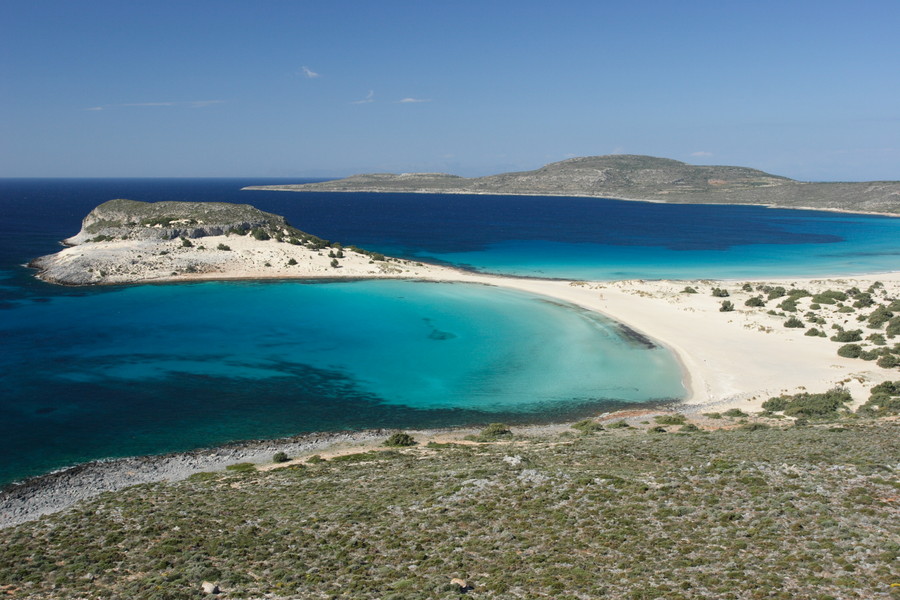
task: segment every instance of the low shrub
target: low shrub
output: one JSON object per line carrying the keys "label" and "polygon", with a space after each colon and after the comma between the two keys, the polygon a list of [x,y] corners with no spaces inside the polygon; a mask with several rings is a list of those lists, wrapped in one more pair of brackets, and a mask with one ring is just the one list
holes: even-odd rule
{"label": "low shrub", "polygon": [[413,437],[407,433],[403,432],[399,432],[391,435],[384,443],[385,446],[392,447],[406,447],[415,446],[417,443]]}
{"label": "low shrub", "polygon": [[835,335],[831,337],[831,341],[843,343],[861,341],[862,339],[862,330],[846,330],[844,331],[840,331]]}
{"label": "low shrub", "polygon": [[900,334],[900,315],[892,317],[887,325],[885,330],[885,334],[888,338],[892,338]]}
{"label": "low shrub", "polygon": [[281,463],[288,462],[289,458],[285,452],[281,451],[274,454],[272,460],[275,463]]}
{"label": "low shrub", "polygon": [[685,416],[680,414],[675,414],[671,415],[661,415],[654,417],[654,421],[658,424],[663,425],[681,425],[685,423]]}
{"label": "low shrub", "polygon": [[722,416],[731,418],[735,418],[748,417],[749,415],[743,411],[737,408],[732,408],[722,413]]}
{"label": "low shrub", "polygon": [[843,302],[848,298],[847,294],[839,291],[832,290],[828,290],[815,295],[811,298],[813,303],[834,305],[839,301]]}
{"label": "low shrub", "polygon": [[763,300],[761,296],[753,296],[745,301],[745,306],[752,307],[761,307],[765,306],[765,302]]}
{"label": "low shrub", "polygon": [[853,307],[858,308],[867,308],[874,305],[875,303],[874,299],[872,298],[870,294],[864,294],[859,295],[853,305]]}
{"label": "low shrub", "polygon": [[795,300],[790,298],[781,302],[778,307],[787,312],[797,312],[797,305]]}
{"label": "low shrub", "polygon": [[873,387],[870,391],[870,396],[867,402],[857,409],[857,413],[869,416],[883,416],[900,414],[900,380],[894,382],[888,381],[884,382]]}
{"label": "low shrub", "polygon": [[724,289],[720,288],[713,288],[711,295],[714,297],[729,297],[730,295],[728,291]]}
{"label": "low shrub", "polygon": [[762,408],[768,411],[783,411],[786,416],[800,416],[808,418],[827,418],[836,416],[839,411],[846,410],[846,404],[852,401],[851,394],[842,388],[837,387],[823,393],[812,393],[804,392],[790,396],[786,395],[771,398],[762,404]]}
{"label": "low shrub", "polygon": [[849,358],[859,358],[863,351],[862,347],[858,344],[845,344],[838,349],[837,354],[842,357]]}
{"label": "low shrub", "polygon": [[239,472],[248,472],[253,471],[257,468],[253,463],[247,462],[238,463],[226,466],[226,470],[230,471]]}
{"label": "low shrub", "polygon": [[270,239],[270,235],[265,229],[259,228],[252,228],[251,233],[252,237],[260,241],[265,241]]}
{"label": "low shrub", "polygon": [[783,323],[784,327],[789,328],[802,328],[806,325],[799,319],[795,317],[791,317]]}
{"label": "low shrub", "polygon": [[738,429],[744,431],[755,431],[766,430],[772,428],[768,424],[762,423],[748,423],[739,427]]}
{"label": "low shrub", "polygon": [[767,293],[767,299],[772,300],[777,298],[782,297],[786,294],[785,288],[781,286],[771,287],[766,286],[762,289]]}
{"label": "low shrub", "polygon": [[506,424],[500,423],[491,423],[480,432],[480,436],[486,438],[494,438],[513,435],[510,429]]}
{"label": "low shrub", "polygon": [[573,424],[571,427],[582,433],[587,434],[605,430],[604,429],[603,426],[599,423],[591,419],[585,419]]}
{"label": "low shrub", "polygon": [[876,362],[877,366],[888,369],[900,366],[900,357],[890,354],[883,354]]}
{"label": "low shrub", "polygon": [[867,318],[867,326],[870,328],[875,329],[879,328],[890,320],[895,315],[889,309],[883,306],[878,306]]}

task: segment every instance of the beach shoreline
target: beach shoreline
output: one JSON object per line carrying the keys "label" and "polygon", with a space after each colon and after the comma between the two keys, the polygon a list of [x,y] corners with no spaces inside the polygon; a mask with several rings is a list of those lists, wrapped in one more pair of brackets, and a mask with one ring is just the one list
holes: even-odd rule
{"label": "beach shoreline", "polygon": [[[853,395],[854,407],[865,402],[872,385],[898,378],[896,369],[879,368],[873,362],[837,356],[838,345],[825,338],[805,335],[805,329],[784,328],[785,313],[773,315],[762,309],[745,307],[745,300],[767,288],[805,289],[814,294],[831,289],[878,289],[881,298],[900,298],[900,272],[831,277],[775,278],[741,284],[747,280],[643,280],[591,281],[531,278],[489,274],[401,259],[375,259],[369,254],[343,248],[339,259],[331,258],[331,251],[238,236],[210,236],[194,240],[194,247],[184,247],[181,240],[144,241],[132,240],[80,244],[36,261],[41,278],[55,283],[54,267],[106,274],[86,284],[112,284],[191,283],[209,281],[299,281],[391,279],[422,282],[478,284],[516,290],[597,313],[671,351],[680,364],[687,394],[683,401],[659,411],[676,410],[699,418],[704,411],[738,408],[746,412],[759,411],[763,402],[773,396],[842,387]],[[292,455],[331,451],[342,446],[375,446],[389,432],[376,430],[359,432],[313,433],[283,440],[243,442],[191,452],[110,460],[79,465],[6,487],[0,496],[0,528],[69,508],[81,500],[140,483],[180,479],[202,471],[219,470],[237,462],[267,463],[276,451]],[[854,328],[858,317],[827,306],[820,311],[828,326]],[[445,431],[459,438],[475,430],[462,429],[417,431],[416,435],[432,438]],[[723,312],[716,288],[725,288],[732,310]],[[570,427],[571,423],[523,426],[516,429]],[[215,251],[216,243],[230,246],[227,251]],[[802,316],[810,300],[807,296],[798,314]],[[202,265],[204,269],[183,269],[190,264]],[[774,308],[780,297],[766,308]]]}
{"label": "beach shoreline", "polygon": [[[31,266],[41,270],[36,276],[50,282],[64,282],[68,272],[89,273],[91,278],[83,284],[121,284],[180,283],[211,281],[302,281],[388,279],[428,282],[479,284],[515,290],[563,302],[605,316],[632,329],[670,350],[681,363],[689,390],[684,405],[749,401],[757,406],[770,396],[796,392],[820,386],[850,385],[858,395],[866,383],[876,384],[886,379],[889,371],[860,360],[836,356],[836,346],[824,339],[805,336],[803,330],[783,328],[784,313],[774,318],[758,309],[747,309],[743,302],[757,291],[747,292],[738,287],[741,280],[651,280],[587,281],[567,279],[546,279],[489,274],[404,259],[379,257],[353,249],[340,249],[340,258],[333,258],[336,252],[236,235],[199,237],[189,248],[180,240],[125,240],[79,244],[34,261]],[[812,294],[832,288],[866,287],[879,280],[887,297],[900,297],[900,271],[884,273],[832,277],[776,278],[753,281],[752,288],[781,286],[787,289],[808,288]],[[711,297],[710,291],[720,286],[729,288],[736,304],[730,312],[720,311],[721,298]],[[851,315],[827,312],[831,328],[856,326]],[[688,287],[698,288],[698,294],[682,293]]]}
{"label": "beach shoreline", "polygon": [[[740,409],[748,413],[757,411],[768,397],[805,391],[821,392],[839,385],[853,393],[854,407],[865,402],[870,386],[896,378],[896,370],[878,369],[873,363],[837,356],[838,345],[826,339],[806,337],[801,330],[781,328],[779,319],[759,310],[739,308],[732,312],[719,311],[720,298],[712,296],[709,290],[721,286],[729,289],[729,298],[739,305],[754,292],[744,292],[737,281],[712,280],[596,281],[547,280],[488,275],[432,265],[422,265],[429,273],[419,273],[414,281],[438,283],[466,283],[514,289],[601,314],[670,350],[681,365],[688,394],[683,400],[664,407],[635,406],[637,414],[657,414],[675,411],[700,420],[704,412]],[[274,452],[284,451],[290,456],[375,448],[390,432],[382,429],[351,432],[316,432],[283,439],[240,442],[180,453],[103,460],[77,465],[6,486],[0,494],[0,529],[69,508],[78,502],[103,493],[143,483],[178,480],[202,471],[219,470],[237,462],[269,463]],[[849,277],[776,279],[752,283],[752,287],[781,285],[787,289],[807,288],[813,293],[827,289],[870,286],[879,281],[888,296],[900,297],[900,272]],[[418,437],[459,439],[477,431],[470,427],[413,431]],[[516,431],[568,429],[572,422],[517,425]],[[289,278],[254,277],[252,273],[233,273],[235,281],[311,280],[307,277]],[[229,280],[202,274],[189,281]],[[687,287],[698,289],[696,294],[683,293]],[[371,279],[358,276],[331,279]],[[626,411],[605,414],[608,419]],[[184,277],[164,283],[185,282]]]}

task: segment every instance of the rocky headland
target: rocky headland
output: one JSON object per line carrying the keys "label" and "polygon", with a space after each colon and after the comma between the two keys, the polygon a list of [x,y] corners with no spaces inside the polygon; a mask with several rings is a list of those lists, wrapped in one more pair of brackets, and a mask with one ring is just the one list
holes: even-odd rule
{"label": "rocky headland", "polygon": [[283,217],[262,211],[250,205],[208,202],[165,202],[149,203],[116,198],[99,205],[84,218],[80,232],[62,242],[69,247],[57,253],[33,259],[28,265],[38,270],[38,277],[48,282],[67,285],[116,284],[207,279],[279,278],[413,277],[422,274],[423,267],[417,263],[395,259],[321,239],[291,226]]}
{"label": "rocky headland", "polygon": [[678,203],[762,205],[782,208],[832,210],[884,214],[900,214],[900,181],[860,182],[802,182],[748,168],[732,166],[696,166],[669,159],[637,155],[608,155],[574,158],[549,164],[535,170],[469,178],[440,173],[362,174],[338,180],[306,184],[248,187],[244,189],[322,192],[442,193],[597,197],[630,200]]}

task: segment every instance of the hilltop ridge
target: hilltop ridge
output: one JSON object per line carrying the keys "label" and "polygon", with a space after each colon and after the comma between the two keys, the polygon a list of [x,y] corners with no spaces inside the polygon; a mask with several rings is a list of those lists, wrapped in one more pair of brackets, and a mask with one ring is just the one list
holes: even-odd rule
{"label": "hilltop ridge", "polygon": [[361,174],[337,180],[305,184],[248,187],[243,189],[257,190],[360,192],[494,194],[511,195],[582,196],[674,203],[729,204],[746,204],[788,208],[805,208],[869,213],[900,214],[900,181],[872,182],[803,182],[746,167],[730,166],[697,166],[671,159],[639,155],[606,155],[573,158],[548,164],[535,170],[505,173],[474,178],[439,173]]}

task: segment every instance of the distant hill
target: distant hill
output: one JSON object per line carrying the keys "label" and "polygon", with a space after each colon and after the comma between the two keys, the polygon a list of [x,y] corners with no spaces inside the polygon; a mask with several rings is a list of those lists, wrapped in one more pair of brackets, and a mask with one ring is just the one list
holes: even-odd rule
{"label": "distant hill", "polygon": [[900,214],[900,181],[866,182],[802,182],[748,168],[729,166],[696,166],[669,159],[638,155],[608,155],[575,158],[549,164],[532,171],[514,172],[473,178],[437,173],[361,174],[338,180],[307,184],[249,187],[244,189],[307,191],[497,194],[560,196],[585,196],[674,203],[749,204],[789,208],[807,208],[856,212]]}

